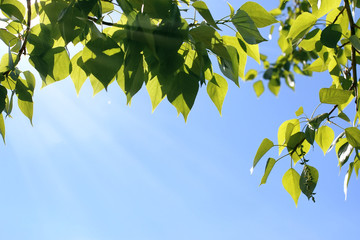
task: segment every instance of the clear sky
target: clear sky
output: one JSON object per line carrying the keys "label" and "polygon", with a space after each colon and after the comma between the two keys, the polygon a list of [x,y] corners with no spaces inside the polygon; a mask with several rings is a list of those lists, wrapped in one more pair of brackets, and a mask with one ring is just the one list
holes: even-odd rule
{"label": "clear sky", "polygon": [[[126,98],[116,83],[94,97],[89,81],[85,84],[78,98],[70,78],[40,89],[41,81],[38,77],[35,99],[33,125],[15,107],[11,119],[6,119],[6,145],[0,143],[0,239],[17,240],[175,240],[302,239],[353,239],[357,236],[360,195],[359,183],[354,174],[349,186],[348,200],[344,201],[343,182],[346,168],[339,174],[338,163],[333,151],[324,157],[318,146],[308,154],[312,163],[320,172],[315,204],[302,195],[297,208],[281,183],[282,176],[289,167],[289,161],[285,159],[275,166],[266,185],[259,187],[266,160],[259,163],[252,176],[249,171],[256,151],[263,138],[268,137],[276,142],[278,126],[284,121],[295,117],[294,112],[302,105],[308,116],[319,103],[318,90],[331,84],[330,75],[316,74],[311,79],[296,75],[296,92],[283,85],[278,98],[267,90],[258,100],[252,88],[252,83],[241,83],[241,89],[229,82],[229,91],[224,103],[222,117],[207,96],[205,87],[201,88],[187,123],[165,99],[152,114],[150,100],[144,88],[133,99],[131,107],[126,105]],[[228,14],[228,7],[225,1],[209,0],[207,5],[216,11],[214,15],[220,17]],[[280,49],[273,50],[277,42],[270,42],[261,45],[261,50],[271,55],[280,53]],[[278,0],[258,1],[269,10],[278,6]],[[230,1],[236,9],[246,1]],[[262,68],[250,60],[248,67]],[[328,111],[331,107],[325,106],[319,110]],[[7,50],[1,45],[1,53]],[[21,68],[30,68],[27,63]],[[276,148],[271,155],[278,154]]]}

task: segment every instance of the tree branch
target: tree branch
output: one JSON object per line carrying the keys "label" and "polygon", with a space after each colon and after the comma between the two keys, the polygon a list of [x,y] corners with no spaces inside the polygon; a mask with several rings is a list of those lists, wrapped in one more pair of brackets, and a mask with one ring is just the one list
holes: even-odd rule
{"label": "tree branch", "polygon": [[342,9],[335,18],[332,23],[332,24],[336,24],[335,23],[341,14],[344,12],[345,8],[346,7],[342,8]]}
{"label": "tree branch", "polygon": [[[357,66],[356,57],[356,50],[353,45],[352,48],[351,55],[353,78],[353,82],[351,88],[350,86],[351,91],[353,88],[355,97],[356,113],[358,110],[358,100],[357,81],[357,75],[356,64]],[[350,24],[351,36],[356,34],[355,29],[355,24],[353,19],[351,10],[349,2],[349,0],[344,0],[345,6]]]}

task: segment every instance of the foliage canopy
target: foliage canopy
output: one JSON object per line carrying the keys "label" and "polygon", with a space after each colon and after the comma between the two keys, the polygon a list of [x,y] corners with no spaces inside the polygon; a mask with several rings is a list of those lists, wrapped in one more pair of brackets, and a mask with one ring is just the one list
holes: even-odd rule
{"label": "foliage canopy", "polygon": [[[310,165],[307,154],[315,142],[325,154],[334,148],[339,161],[339,167],[348,166],[344,184],[344,191],[346,196],[348,183],[353,171],[358,175],[360,164],[360,143],[357,66],[360,61],[360,19],[355,19],[355,13],[360,6],[360,0],[334,0],[330,1],[312,0],[280,0],[277,7],[269,12],[257,3],[249,1],[236,10],[229,4],[229,15],[220,19],[215,19],[204,1],[176,0],[72,0],[0,0],[0,8],[4,17],[0,19],[5,28],[0,28],[0,38],[9,51],[0,60],[0,132],[5,142],[5,130],[4,117],[11,116],[14,100],[27,118],[32,122],[35,79],[33,72],[20,69],[19,62],[24,54],[42,79],[43,86],[62,80],[70,76],[78,94],[85,80],[89,79],[95,95],[116,81],[124,92],[129,105],[134,95],[145,85],[154,110],[165,97],[186,120],[201,86],[206,86],[207,93],[221,114],[222,105],[228,89],[228,82],[223,75],[239,87],[239,79],[250,81],[258,77],[258,71],[254,69],[244,72],[248,56],[252,58],[264,67],[263,79],[253,82],[254,91],[259,98],[265,90],[264,81],[272,94],[279,94],[281,81],[294,90],[294,73],[309,76],[314,72],[328,71],[332,79],[331,86],[319,90],[319,103],[332,105],[330,111],[318,114],[315,109],[311,117],[307,117],[301,106],[296,113],[297,118],[285,121],[278,129],[278,144],[265,138],[258,149],[253,162],[252,172],[260,160],[274,147],[278,147],[280,158],[268,158],[261,184],[265,184],[273,167],[283,158],[290,158],[291,168],[283,175],[282,183],[296,204],[301,193],[314,201],[314,192],[319,176],[318,170]],[[275,62],[270,63],[265,55],[260,54],[258,45],[265,41],[259,28],[269,27],[271,36],[275,26],[280,25],[278,42],[281,52]],[[219,30],[225,27],[235,30],[232,36],[221,35]],[[213,71],[213,62],[218,64],[222,75]],[[294,168],[297,163],[303,167],[300,175]],[[336,138],[333,127],[342,129]],[[335,123],[338,118],[342,124]]]}

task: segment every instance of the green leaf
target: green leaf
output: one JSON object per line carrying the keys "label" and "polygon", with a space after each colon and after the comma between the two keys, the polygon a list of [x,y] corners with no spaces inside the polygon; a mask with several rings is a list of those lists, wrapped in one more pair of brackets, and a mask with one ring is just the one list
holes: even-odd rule
{"label": "green leaf", "polygon": [[358,178],[360,166],[360,161],[358,157],[357,156],[354,162],[354,167],[356,175],[357,179]]}
{"label": "green leaf", "polygon": [[152,111],[154,111],[160,102],[164,99],[165,95],[164,91],[162,89],[161,85],[159,81],[158,76],[155,76],[155,77],[148,81],[147,80],[146,87],[151,100],[152,106]]}
{"label": "green leaf", "polygon": [[17,37],[15,36],[5,29],[0,29],[0,39],[8,46],[14,46],[17,42]]}
{"label": "green leaf", "polygon": [[327,70],[328,70],[328,66],[327,65],[322,58],[318,58],[314,61],[308,66],[303,69],[305,71],[319,72],[323,72]]}
{"label": "green leaf", "polygon": [[254,90],[257,96],[258,97],[259,97],[263,94],[264,90],[264,86],[262,81],[260,80],[256,82],[253,85]]}
{"label": "green leaf", "polygon": [[345,113],[341,112],[338,114],[338,117],[349,123],[351,123],[351,121],[347,115]]}
{"label": "green leaf", "polygon": [[215,28],[220,30],[217,26],[215,21],[212,16],[205,2],[201,1],[197,1],[192,4],[192,5],[200,14],[206,21],[207,23]]}
{"label": "green leaf", "polygon": [[257,44],[261,42],[266,41],[261,35],[252,19],[251,18],[246,12],[240,9],[239,9],[231,20],[234,25],[245,41],[249,44]]}
{"label": "green leaf", "polygon": [[7,90],[4,86],[0,85],[0,114],[5,108],[5,103],[6,105],[5,101],[7,96]]}
{"label": "green leaf", "polygon": [[213,28],[207,25],[201,24],[201,25],[197,27],[190,30],[189,32],[192,37],[198,42],[201,42],[207,48],[217,55],[228,60],[231,58],[228,56],[228,52],[222,39],[222,38],[218,32]]}
{"label": "green leaf", "polygon": [[25,8],[23,4],[17,0],[1,0],[0,4],[0,8],[7,16],[13,20],[16,20],[21,22],[24,20],[25,12]]}
{"label": "green leaf", "polygon": [[260,28],[265,27],[278,22],[274,17],[272,14],[271,14],[260,5],[258,3],[252,2],[247,2],[241,6],[240,9],[246,12],[251,18],[254,22],[256,26],[256,27]]}
{"label": "green leaf", "polygon": [[313,167],[305,164],[301,175],[299,180],[300,186],[301,191],[308,197],[308,199],[312,198],[314,194],[314,190],[317,184],[319,176],[318,170],[317,169]]}
{"label": "green leaf", "polygon": [[[318,18],[320,18],[332,10],[338,8],[340,4],[341,0],[333,0],[329,1],[323,0],[311,0],[308,2],[310,2],[313,12],[314,15]],[[320,7],[318,6],[320,3]]]}
{"label": "green leaf", "polygon": [[321,126],[316,133],[315,140],[322,150],[324,154],[325,155],[330,147],[335,136],[334,132],[331,127],[325,126]]}
{"label": "green leaf", "polygon": [[348,127],[350,128],[346,128],[345,131],[346,137],[348,141],[352,146],[356,148],[360,148],[360,130],[358,128],[354,127]]}
{"label": "green leaf", "polygon": [[143,56],[138,49],[133,49],[134,45],[132,45],[127,48],[125,58],[124,65],[120,69],[117,75],[117,81],[120,86],[126,95],[127,97],[127,103],[129,104],[132,98],[141,88],[143,84],[145,79],[147,79],[147,75],[145,74],[144,61]]}
{"label": "green leaf", "polygon": [[348,186],[350,179],[354,168],[354,164],[353,162],[349,164],[349,168],[345,176],[344,181],[344,188],[345,200],[347,200]]}
{"label": "green leaf", "polygon": [[342,35],[342,30],[340,25],[338,24],[330,24],[322,31],[320,40],[323,45],[330,48],[336,48],[337,44],[340,39]]}
{"label": "green leaf", "polygon": [[293,23],[287,36],[288,39],[292,39],[293,44],[295,44],[304,37],[307,32],[314,26],[317,20],[317,18],[312,14],[307,12],[303,12],[300,16],[299,15]]}
{"label": "green leaf", "polygon": [[[301,146],[305,140],[305,133],[301,132],[294,133],[296,134],[291,135],[287,143],[287,149],[290,154],[295,162],[295,164],[298,160],[298,158],[301,153],[298,153],[297,150],[302,147]],[[293,156],[294,154],[294,158]]]}
{"label": "green leaf", "polygon": [[318,116],[311,118],[313,119],[308,119],[308,124],[312,129],[317,130],[322,122],[328,118],[329,116],[329,114],[327,113],[322,113],[324,114],[316,115]]}
{"label": "green leaf", "polygon": [[338,163],[340,168],[347,162],[353,150],[353,146],[350,144],[348,142],[346,138],[340,138],[336,144],[336,154],[338,159]]}
{"label": "green leaf", "polygon": [[275,159],[271,158],[270,157],[267,161],[265,168],[265,171],[263,177],[262,177],[260,185],[265,184],[267,181],[267,179],[276,162]]}
{"label": "green leaf", "polygon": [[278,138],[279,152],[279,156],[285,147],[284,145],[286,145],[291,135],[300,131],[300,123],[298,119],[292,119],[286,121],[281,124],[278,130]]}
{"label": "green leaf", "polygon": [[302,106],[300,107],[299,108],[295,113],[297,117],[303,114],[304,113],[303,108]]}
{"label": "green leaf", "polygon": [[233,18],[234,14],[235,16],[235,11],[233,7],[230,3],[227,2],[228,5],[230,9],[230,16],[229,14],[230,18]]}
{"label": "green leaf", "polygon": [[248,44],[243,38],[240,33],[236,33],[236,37],[240,40],[238,40],[241,46],[247,55],[252,58],[257,62],[260,64],[261,63],[259,49],[259,45],[257,44]]}
{"label": "green leaf", "polygon": [[359,38],[355,35],[351,35],[349,39],[353,47],[359,51],[360,51],[360,42]]}
{"label": "green leaf", "polygon": [[0,133],[3,139],[3,140],[5,144],[5,127],[4,118],[2,113],[0,113]]}
{"label": "green leaf", "polygon": [[72,80],[75,87],[75,89],[77,93],[78,96],[80,91],[80,90],[83,84],[86,80],[87,79],[89,74],[87,72],[89,71],[85,71],[86,68],[82,59],[82,51],[79,51],[71,60],[71,72],[70,76]]}
{"label": "green leaf", "polygon": [[245,78],[245,80],[248,81],[252,80],[256,78],[258,73],[255,69],[251,69],[246,73]]}
{"label": "green leaf", "polygon": [[72,41],[78,36],[83,33],[85,28],[85,24],[86,24],[83,19],[86,17],[82,14],[81,10],[76,7],[75,6],[74,8],[72,3],[70,6],[62,10],[59,17],[58,22],[60,32],[66,44],[67,44]]}
{"label": "green leaf", "polygon": [[[233,59],[231,61],[232,65],[236,65],[233,67],[233,71],[237,71],[235,70],[238,69],[238,76],[243,79],[244,79],[245,68],[247,60],[247,56],[248,54],[246,51],[247,47],[245,43],[240,39],[236,37],[227,36],[223,36],[223,40],[226,45],[229,57],[229,58]],[[230,48],[235,48],[237,51],[237,55],[232,49]],[[253,46],[255,45],[251,45],[249,46]]]}
{"label": "green leaf", "polygon": [[310,52],[311,51],[315,50],[316,46],[317,43],[318,45],[318,41],[320,41],[322,31],[320,29],[316,28],[315,29],[309,32],[301,42],[299,45],[299,47],[303,48],[305,50]]}
{"label": "green leaf", "polygon": [[40,74],[43,80],[43,84],[48,84],[65,79],[70,74],[69,70],[70,66],[70,60],[67,52],[64,47],[56,47],[46,52],[45,54],[37,56],[38,55],[31,55],[29,59],[30,62]]}
{"label": "green leaf", "polygon": [[16,86],[15,88],[18,99],[18,105],[23,114],[30,120],[30,121],[32,125],[33,107],[33,101],[32,96],[33,86],[31,85],[29,86],[28,82],[19,78],[16,82]]}
{"label": "green leaf", "polygon": [[330,88],[321,88],[319,94],[321,104],[322,103],[337,105],[339,105],[343,104],[347,102],[352,93],[353,92],[345,90]]}
{"label": "green leaf", "polygon": [[259,161],[274,145],[272,141],[266,138],[265,138],[260,145],[255,156],[253,163],[253,165],[250,171],[251,173],[252,174],[255,167]]}
{"label": "green leaf", "polygon": [[299,196],[300,198],[301,190],[299,184],[300,179],[300,175],[292,168],[290,168],[284,175],[282,179],[282,183],[285,189],[290,195],[293,199],[297,207]]}
{"label": "green leaf", "polygon": [[219,66],[221,71],[224,75],[230,79],[238,86],[239,86],[239,80],[238,82],[239,74],[239,55],[236,48],[232,46],[226,46],[227,51],[230,58],[229,60],[225,58],[219,57],[218,58]]}
{"label": "green leaf", "polygon": [[305,138],[312,146],[315,140],[315,129],[309,125],[307,125],[305,131]]}
{"label": "green leaf", "polygon": [[176,75],[171,84],[170,89],[167,95],[169,102],[174,105],[177,110],[178,114],[181,113],[186,121],[189,113],[193,105],[198,91],[199,85],[197,79],[191,75],[185,73],[185,72],[181,72]]}
{"label": "green leaf", "polygon": [[207,86],[207,92],[209,96],[217,108],[221,116],[221,111],[224,100],[228,90],[228,86],[227,82],[221,75],[214,73],[213,78],[209,82]]}
{"label": "green leaf", "polygon": [[92,74],[100,81],[102,85],[106,88],[113,79],[119,70],[124,58],[124,54],[120,47],[110,38],[104,36],[104,38],[98,38],[90,40],[86,45],[83,51],[82,55],[82,59],[86,68]]}

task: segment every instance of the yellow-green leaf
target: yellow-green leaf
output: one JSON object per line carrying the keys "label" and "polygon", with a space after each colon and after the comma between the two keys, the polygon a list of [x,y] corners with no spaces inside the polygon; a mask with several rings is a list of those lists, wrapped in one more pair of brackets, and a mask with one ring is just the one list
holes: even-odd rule
{"label": "yellow-green leaf", "polygon": [[164,99],[165,95],[163,91],[162,90],[161,85],[159,81],[157,76],[146,82],[146,88],[150,97],[152,105],[152,111],[154,111],[160,102]]}
{"label": "yellow-green leaf", "polygon": [[345,129],[346,137],[348,141],[352,146],[356,148],[360,148],[360,130],[358,128],[354,127],[350,127]]}
{"label": "yellow-green leaf", "polygon": [[293,23],[290,29],[289,33],[287,37],[288,39],[292,39],[292,42],[295,43],[303,37],[315,24],[317,20],[317,18],[312,14],[308,12],[304,12],[300,15],[299,15]]}
{"label": "yellow-green leaf", "polygon": [[256,26],[256,27],[260,28],[265,27],[278,22],[274,17],[272,14],[271,14],[260,5],[257,3],[248,1],[240,7],[240,9],[246,12],[251,18],[254,22]]}
{"label": "yellow-green leaf", "polygon": [[78,95],[83,84],[86,80],[88,76],[84,69],[86,69],[84,65],[84,63],[82,59],[82,51],[79,51],[71,60],[71,72],[70,76],[74,84],[77,94]]}
{"label": "yellow-green leaf", "polygon": [[206,21],[207,23],[217,29],[219,29],[216,24],[216,23],[209,10],[205,2],[201,1],[197,1],[192,4],[192,5],[200,14]]}
{"label": "yellow-green leaf", "polygon": [[325,155],[330,147],[335,136],[334,132],[331,127],[325,126],[321,126],[316,133],[315,138],[315,140],[322,150],[324,154]]}
{"label": "yellow-green leaf", "polygon": [[346,103],[351,95],[352,92],[351,91],[338,89],[332,88],[321,88],[319,94],[320,102],[323,103],[336,105],[340,105]]}
{"label": "yellow-green leaf", "polygon": [[304,113],[303,108],[302,106],[300,107],[299,108],[295,113],[297,117],[303,114]]}
{"label": "yellow-green leaf", "polygon": [[227,82],[221,75],[214,73],[213,78],[209,82],[207,86],[207,92],[209,96],[217,108],[221,116],[221,111],[224,100],[228,90],[228,84]]}
{"label": "yellow-green leaf", "polygon": [[297,207],[299,196],[300,198],[301,190],[299,185],[300,175],[292,168],[290,168],[284,175],[282,179],[282,183],[286,191],[290,194],[294,201]]}
{"label": "yellow-green leaf", "polygon": [[253,163],[253,165],[250,171],[252,174],[253,170],[259,161],[274,145],[272,141],[266,138],[265,138],[260,145],[255,156]]}
{"label": "yellow-green leaf", "polygon": [[265,167],[265,171],[263,177],[262,177],[260,185],[265,184],[267,181],[267,179],[270,173],[276,162],[275,159],[271,158],[269,158],[267,162]]}
{"label": "yellow-green leaf", "polygon": [[300,131],[300,123],[298,119],[293,119],[285,121],[281,124],[278,130],[278,137],[279,151],[279,155],[280,155],[282,151],[285,147],[286,146],[282,146],[288,143],[287,142],[292,134]]}
{"label": "yellow-green leaf", "polygon": [[259,97],[263,94],[264,90],[264,86],[262,81],[260,80],[256,82],[253,85],[254,90],[257,96],[258,97]]}
{"label": "yellow-green leaf", "polygon": [[0,113],[0,133],[3,139],[3,140],[5,144],[5,125],[3,115],[4,114]]}

